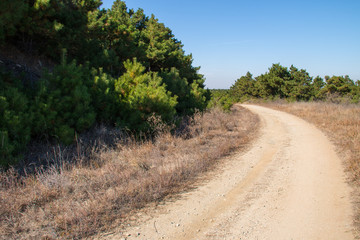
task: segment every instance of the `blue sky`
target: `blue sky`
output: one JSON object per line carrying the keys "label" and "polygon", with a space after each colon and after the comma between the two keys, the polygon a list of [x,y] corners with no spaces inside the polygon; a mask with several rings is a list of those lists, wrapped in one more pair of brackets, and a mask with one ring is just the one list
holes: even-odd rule
{"label": "blue sky", "polygon": [[[340,75],[349,75],[352,80],[360,80],[360,0],[305,0],[301,1],[263,0],[224,0],[220,1],[208,0],[184,0],[180,1],[160,0],[126,0],[127,7],[135,9],[142,8],[149,17],[153,13],[159,20],[172,30],[176,38],[181,41],[187,54],[192,53],[194,60],[194,66],[201,66],[200,73],[205,75],[207,87],[211,89],[216,88],[229,88],[239,77],[244,76],[248,70],[255,76],[265,73],[274,62],[290,68],[291,64],[298,68],[306,69],[311,76]],[[113,0],[103,0],[103,8],[111,7]]]}

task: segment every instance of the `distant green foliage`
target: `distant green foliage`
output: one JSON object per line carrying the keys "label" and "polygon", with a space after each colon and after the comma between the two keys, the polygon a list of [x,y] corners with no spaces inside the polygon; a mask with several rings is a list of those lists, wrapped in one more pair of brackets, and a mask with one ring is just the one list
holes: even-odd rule
{"label": "distant green foliage", "polygon": [[259,92],[258,88],[255,87],[255,83],[256,83],[252,76],[251,72],[247,72],[247,74],[236,81],[235,83],[231,88],[229,92],[228,92],[236,102],[241,102],[246,100],[252,96],[257,96],[259,95],[258,91]]}
{"label": "distant green foliage", "polygon": [[255,78],[248,72],[245,76],[240,77],[233,85],[230,89],[229,94],[234,100],[241,102],[250,98],[273,99],[286,99],[290,101],[304,101],[315,100],[338,99],[335,101],[343,101],[339,98],[348,99],[352,102],[359,102],[359,85],[354,83],[348,76],[343,77],[341,76],[325,77],[326,82],[318,76],[314,80],[304,68],[300,70],[293,66],[289,69],[278,64],[273,64],[267,73],[261,75]]}
{"label": "distant green foliage", "polygon": [[230,111],[230,110],[232,106],[237,100],[234,99],[230,96],[229,91],[230,90],[214,89],[216,90],[211,90],[211,99],[208,104],[208,108],[213,108],[218,107],[224,110],[225,111]]}
{"label": "distant green foliage", "polygon": [[314,100],[323,100],[324,98],[324,96],[321,91],[324,87],[326,84],[321,77],[318,76],[313,80],[312,85],[312,93],[311,93],[313,101]]}
{"label": "distant green foliage", "polygon": [[326,82],[326,85],[321,89],[319,93],[323,95],[331,94],[335,94],[336,93],[343,97],[348,95],[353,91],[356,86],[354,82],[347,76],[344,77],[340,76],[334,76],[330,78],[331,77],[326,76],[325,78]]}
{"label": "distant green foliage", "polygon": [[359,103],[360,101],[360,80],[359,80],[355,82],[354,86],[352,86],[352,89],[350,93],[350,96],[352,96],[352,101],[355,103]]}

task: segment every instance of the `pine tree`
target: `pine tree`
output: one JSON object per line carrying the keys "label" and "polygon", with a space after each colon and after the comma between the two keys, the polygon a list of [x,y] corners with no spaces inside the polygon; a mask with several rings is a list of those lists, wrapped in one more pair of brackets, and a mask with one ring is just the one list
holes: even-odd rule
{"label": "pine tree", "polygon": [[157,73],[151,72],[145,72],[145,67],[140,64],[135,58],[133,61],[128,60],[123,64],[127,72],[115,81],[115,92],[117,93],[122,110],[122,112],[118,120],[118,125],[123,126],[127,126],[133,129],[144,130],[149,127],[146,121],[152,114],[160,115],[164,121],[170,121],[176,112],[175,107],[177,103],[176,96],[171,96],[171,93],[167,91],[164,84],[162,84],[162,80]]}
{"label": "pine tree", "polygon": [[6,38],[14,36],[18,31],[17,26],[20,22],[25,16],[25,14],[28,9],[28,5],[22,0],[4,0],[0,1],[0,43],[6,39]]}

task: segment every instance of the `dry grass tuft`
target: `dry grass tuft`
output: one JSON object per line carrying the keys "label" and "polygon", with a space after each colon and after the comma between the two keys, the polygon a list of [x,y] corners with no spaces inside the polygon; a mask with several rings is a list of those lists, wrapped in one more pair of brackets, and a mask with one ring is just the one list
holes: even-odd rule
{"label": "dry grass tuft", "polygon": [[345,167],[349,176],[349,179],[354,189],[353,197],[354,197],[356,212],[355,223],[359,236],[360,234],[360,104],[348,104],[320,103],[313,102],[311,103],[279,103],[268,103],[263,105],[293,114],[302,118],[314,124],[328,135],[335,146],[340,157],[342,157]]}
{"label": "dry grass tuft", "polygon": [[43,239],[86,238],[121,225],[129,216],[131,212],[151,202],[155,202],[174,192],[185,189],[194,182],[197,176],[211,167],[223,156],[246,145],[254,137],[258,124],[258,117],[243,108],[236,106],[232,114],[226,114],[219,110],[213,110],[202,115],[198,112],[188,127],[185,135],[174,135],[160,126],[156,133],[157,137],[151,141],[141,143],[133,141],[120,141],[114,149],[105,148],[100,151],[94,151],[90,162],[86,164],[62,164],[46,169],[38,169],[36,173],[25,177],[18,176],[14,170],[0,173],[0,238],[7,239]]}

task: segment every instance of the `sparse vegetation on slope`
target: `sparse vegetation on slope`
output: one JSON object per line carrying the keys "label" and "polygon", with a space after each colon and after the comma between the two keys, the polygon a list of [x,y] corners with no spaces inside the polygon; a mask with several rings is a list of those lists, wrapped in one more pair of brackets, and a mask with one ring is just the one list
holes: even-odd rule
{"label": "sparse vegetation on slope", "polygon": [[328,135],[336,147],[338,154],[342,157],[345,166],[349,174],[349,178],[354,188],[354,193],[353,195],[355,204],[356,212],[355,220],[359,236],[360,234],[360,104],[338,104],[313,102],[311,103],[292,103],[288,104],[284,103],[268,103],[264,105],[280,110],[285,111],[305,119],[314,124]]}
{"label": "sparse vegetation on slope", "polygon": [[[117,227],[126,219],[130,212],[150,202],[155,202],[160,200],[170,193],[185,189],[193,182],[198,175],[207,170],[216,163],[218,159],[236,149],[244,147],[255,135],[258,124],[258,117],[241,107],[236,106],[231,114],[227,114],[219,110],[215,109],[203,114],[199,113],[195,114],[187,128],[177,135],[171,134],[166,126],[154,118],[152,122],[156,127],[155,139],[141,143],[127,139],[120,141],[115,149],[104,148],[100,151],[94,152],[89,164],[81,164],[81,157],[78,158],[79,163],[71,165],[64,163],[47,170],[39,171],[36,175],[26,176],[19,176],[13,171],[4,172],[0,173],[0,238],[5,239],[65,239],[76,239],[89,237],[102,231]],[[83,145],[78,154],[82,156],[81,149],[87,149]],[[54,157],[62,158],[61,152]]]}

